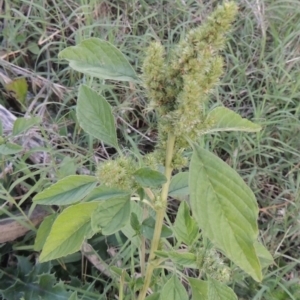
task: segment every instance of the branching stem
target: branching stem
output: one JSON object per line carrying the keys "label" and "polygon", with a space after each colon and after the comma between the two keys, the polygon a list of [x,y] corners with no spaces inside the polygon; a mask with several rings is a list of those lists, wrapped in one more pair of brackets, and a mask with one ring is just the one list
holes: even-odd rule
{"label": "branching stem", "polygon": [[139,296],[138,300],[144,300],[146,296],[148,288],[149,288],[153,272],[155,265],[153,261],[155,257],[155,251],[157,251],[159,244],[162,229],[164,217],[166,212],[167,204],[167,200],[171,178],[172,170],[172,163],[173,153],[175,141],[175,136],[171,133],[169,133],[168,138],[166,153],[165,168],[165,175],[168,181],[163,185],[161,193],[161,205],[157,209],[156,220],[153,238],[152,240],[149,258],[147,267],[146,271],[144,284]]}

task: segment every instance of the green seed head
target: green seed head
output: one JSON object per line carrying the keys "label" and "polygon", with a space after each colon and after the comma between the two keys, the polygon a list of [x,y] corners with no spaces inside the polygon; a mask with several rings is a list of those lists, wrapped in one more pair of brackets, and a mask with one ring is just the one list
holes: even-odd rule
{"label": "green seed head", "polygon": [[120,157],[115,160],[109,160],[99,165],[97,169],[96,175],[100,183],[107,186],[121,189],[130,191],[137,187],[133,178],[133,174],[138,168],[137,163],[133,159],[124,157]]}
{"label": "green seed head", "polygon": [[181,141],[175,145],[177,151],[182,151],[190,145],[186,142],[182,142],[182,138],[194,141],[202,134],[209,125],[205,121],[206,117],[205,110],[210,94],[216,86],[223,71],[223,58],[217,54],[224,48],[226,40],[225,35],[230,29],[232,23],[237,12],[237,5],[233,2],[226,2],[215,10],[203,25],[190,31],[184,39],[167,55],[162,45],[156,42],[151,44],[147,51],[143,66],[143,75],[145,86],[151,100],[151,106],[157,110],[159,121],[159,139],[157,147],[158,153],[158,158],[160,158],[160,153],[165,153],[166,140],[169,133],[173,133]]}

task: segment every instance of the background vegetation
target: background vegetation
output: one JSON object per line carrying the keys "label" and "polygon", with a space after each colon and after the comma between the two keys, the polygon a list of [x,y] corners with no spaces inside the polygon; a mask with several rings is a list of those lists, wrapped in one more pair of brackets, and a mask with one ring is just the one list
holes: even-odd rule
{"label": "background vegetation", "polygon": [[[13,166],[13,171],[0,179],[0,217],[15,219],[13,211],[30,209],[32,197],[48,185],[50,180],[60,179],[81,169],[93,173],[95,163],[115,154],[113,149],[107,147],[83,133],[78,126],[74,110],[78,85],[87,79],[67,66],[66,62],[58,59],[57,54],[66,47],[92,36],[108,40],[124,53],[139,73],[142,62],[144,50],[151,40],[160,40],[168,49],[183,36],[188,29],[200,24],[220,1],[214,0],[203,1],[183,0],[165,1],[161,0],[151,1],[48,0],[1,0],[0,5],[0,78],[1,84],[0,103],[17,116],[28,114],[43,117],[43,125],[39,130],[45,141],[45,150],[52,159],[36,164],[31,164],[26,153],[0,157],[0,165],[3,170],[9,160]],[[213,96],[214,100],[263,126],[262,132],[255,134],[224,133],[211,135],[204,142],[240,174],[255,193],[260,207],[259,223],[263,242],[275,258],[275,263],[268,271],[260,285],[233,268],[232,287],[241,299],[300,299],[299,277],[300,223],[300,63],[300,8],[298,0],[239,0],[239,14],[223,54],[226,62],[224,76]],[[114,289],[106,275],[99,272],[78,253],[40,268],[36,266],[37,253],[33,249],[35,232],[31,232],[14,242],[0,245],[0,291],[10,287],[21,291],[32,288],[42,275],[48,280],[44,290],[56,289],[67,294],[64,290],[78,291],[79,299],[101,299],[114,299]],[[94,88],[105,92],[107,98],[114,107],[119,136],[123,146],[131,151],[141,150],[147,153],[154,148],[156,137],[155,114],[146,110],[147,99],[142,88],[121,83],[93,81]],[[131,250],[129,242],[121,234],[105,239],[98,235],[91,243],[108,265],[118,263],[120,267],[134,270],[135,266],[127,264],[135,255]],[[14,80],[20,76],[26,78],[29,90],[24,101],[4,83],[7,78]],[[174,200],[168,213],[171,219],[178,206],[178,202]]]}

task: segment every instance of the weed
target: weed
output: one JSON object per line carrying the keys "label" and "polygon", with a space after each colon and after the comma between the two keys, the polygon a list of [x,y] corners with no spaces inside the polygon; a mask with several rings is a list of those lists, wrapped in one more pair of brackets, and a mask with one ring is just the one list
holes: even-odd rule
{"label": "weed", "polygon": [[[297,1],[265,1],[258,2],[250,1],[240,1],[237,19],[223,55],[226,59],[224,76],[211,98],[211,103],[225,106],[262,125],[263,130],[256,135],[238,135],[234,133],[216,133],[204,136],[203,145],[211,149],[239,173],[255,193],[260,207],[259,227],[261,239],[274,256],[276,264],[267,274],[262,284],[255,284],[247,279],[236,268],[232,269],[232,286],[237,294],[245,299],[259,299],[279,297],[299,298],[293,286],[297,285],[299,266],[295,260],[299,243],[298,227],[299,203],[299,138],[299,82],[298,78],[299,60],[298,22],[299,12]],[[58,52],[87,38],[93,36],[108,40],[125,54],[137,71],[140,67],[143,51],[151,38],[162,42],[168,51],[184,36],[189,29],[202,22],[218,1],[211,1],[205,4],[198,1],[157,1],[153,3],[141,1],[104,1],[100,4],[95,2],[54,1],[50,3],[41,1],[6,1],[1,20],[3,28],[15,28],[10,36],[0,33],[1,47],[1,73],[12,78],[20,75],[27,77],[30,91],[37,105],[26,113],[42,116],[47,128],[39,127],[43,132],[44,148],[51,156],[51,160],[37,163],[33,166],[26,160],[31,154],[38,153],[39,147],[25,155],[20,154],[2,156],[2,166],[9,160],[13,166],[13,174],[7,173],[3,180],[6,188],[1,190],[1,199],[4,205],[13,198],[21,205],[12,207],[23,210],[31,204],[31,198],[44,187],[77,171],[81,173],[94,172],[95,161],[101,161],[115,155],[112,148],[103,146],[99,141],[84,134],[78,125],[74,109],[74,93],[64,87],[74,87],[82,82],[82,75],[65,66],[57,57]],[[119,141],[124,149],[132,148],[126,153],[138,156],[138,152],[146,153],[152,151],[157,134],[155,113],[144,110],[147,101],[143,90],[136,86],[132,89],[123,84],[93,80],[92,84],[113,106],[113,113],[117,121]],[[90,241],[104,259],[112,260],[105,251],[108,244],[119,248],[113,259],[134,274],[134,266],[140,266],[133,249],[129,254],[123,247],[123,238],[99,241],[99,236]],[[80,276],[79,256],[72,255],[67,259],[59,260],[71,275]],[[86,278],[90,283],[95,282],[98,290],[105,286],[104,295],[113,290],[111,285],[106,285],[93,270],[91,276]],[[17,254],[29,255],[32,250],[22,250],[33,234],[14,244]],[[8,107],[19,110],[13,99],[4,92],[0,101]],[[173,200],[169,205],[167,216],[174,222],[178,204]],[[3,250],[2,265],[6,265],[7,258],[11,250]],[[61,278],[62,269],[55,265],[56,274]],[[1,208],[2,215],[11,216],[7,209]],[[44,87],[43,92],[39,94],[40,78]],[[133,255],[135,259],[130,266],[126,263]],[[281,290],[286,290],[288,296],[277,294]],[[74,263],[64,265],[68,260]],[[191,154],[187,150],[186,158]],[[52,176],[47,178],[50,170]]]}

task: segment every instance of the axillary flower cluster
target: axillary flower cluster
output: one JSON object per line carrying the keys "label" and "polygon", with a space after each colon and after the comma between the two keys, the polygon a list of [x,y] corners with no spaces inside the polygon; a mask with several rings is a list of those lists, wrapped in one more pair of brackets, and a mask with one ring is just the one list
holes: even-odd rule
{"label": "axillary flower cluster", "polygon": [[209,94],[218,82],[223,70],[223,59],[218,53],[225,45],[225,33],[228,32],[237,12],[237,5],[233,2],[228,2],[216,9],[203,25],[190,31],[184,40],[179,43],[171,53],[166,54],[163,46],[158,42],[153,42],[146,51],[146,56],[143,66],[143,80],[150,99],[151,99],[150,106],[157,111],[159,118],[159,134],[157,150],[159,152],[158,157],[164,158],[166,148],[167,134],[171,132],[176,136],[176,141],[175,145],[173,163],[175,164],[174,168],[179,167],[182,160],[181,154],[185,149],[189,147],[188,140],[194,141],[206,128],[210,126],[205,120],[205,103],[207,102]]}
{"label": "axillary flower cluster", "polygon": [[[209,96],[223,72],[223,58],[218,54],[225,45],[225,35],[229,30],[237,12],[237,5],[233,2],[228,2],[216,9],[208,18],[205,23],[189,32],[184,40],[178,43],[170,53],[166,53],[164,47],[158,42],[154,42],[147,48],[142,70],[142,79],[150,100],[149,108],[157,110],[158,118],[158,140],[155,152],[144,157],[144,164],[150,166],[146,162],[156,160],[156,164],[164,165],[165,161],[168,134],[172,133],[176,137],[173,154],[172,168],[177,169],[186,165],[186,161],[182,154],[184,150],[190,147],[189,141],[195,141],[205,130],[211,126],[205,119],[205,106]],[[108,186],[123,187],[129,188],[134,186],[133,179],[130,175],[139,167],[132,161],[128,164],[123,160],[127,158],[120,158],[113,162],[109,161],[100,165],[97,174],[100,181]],[[121,176],[110,176],[117,173],[111,169],[124,168],[128,170]]]}

